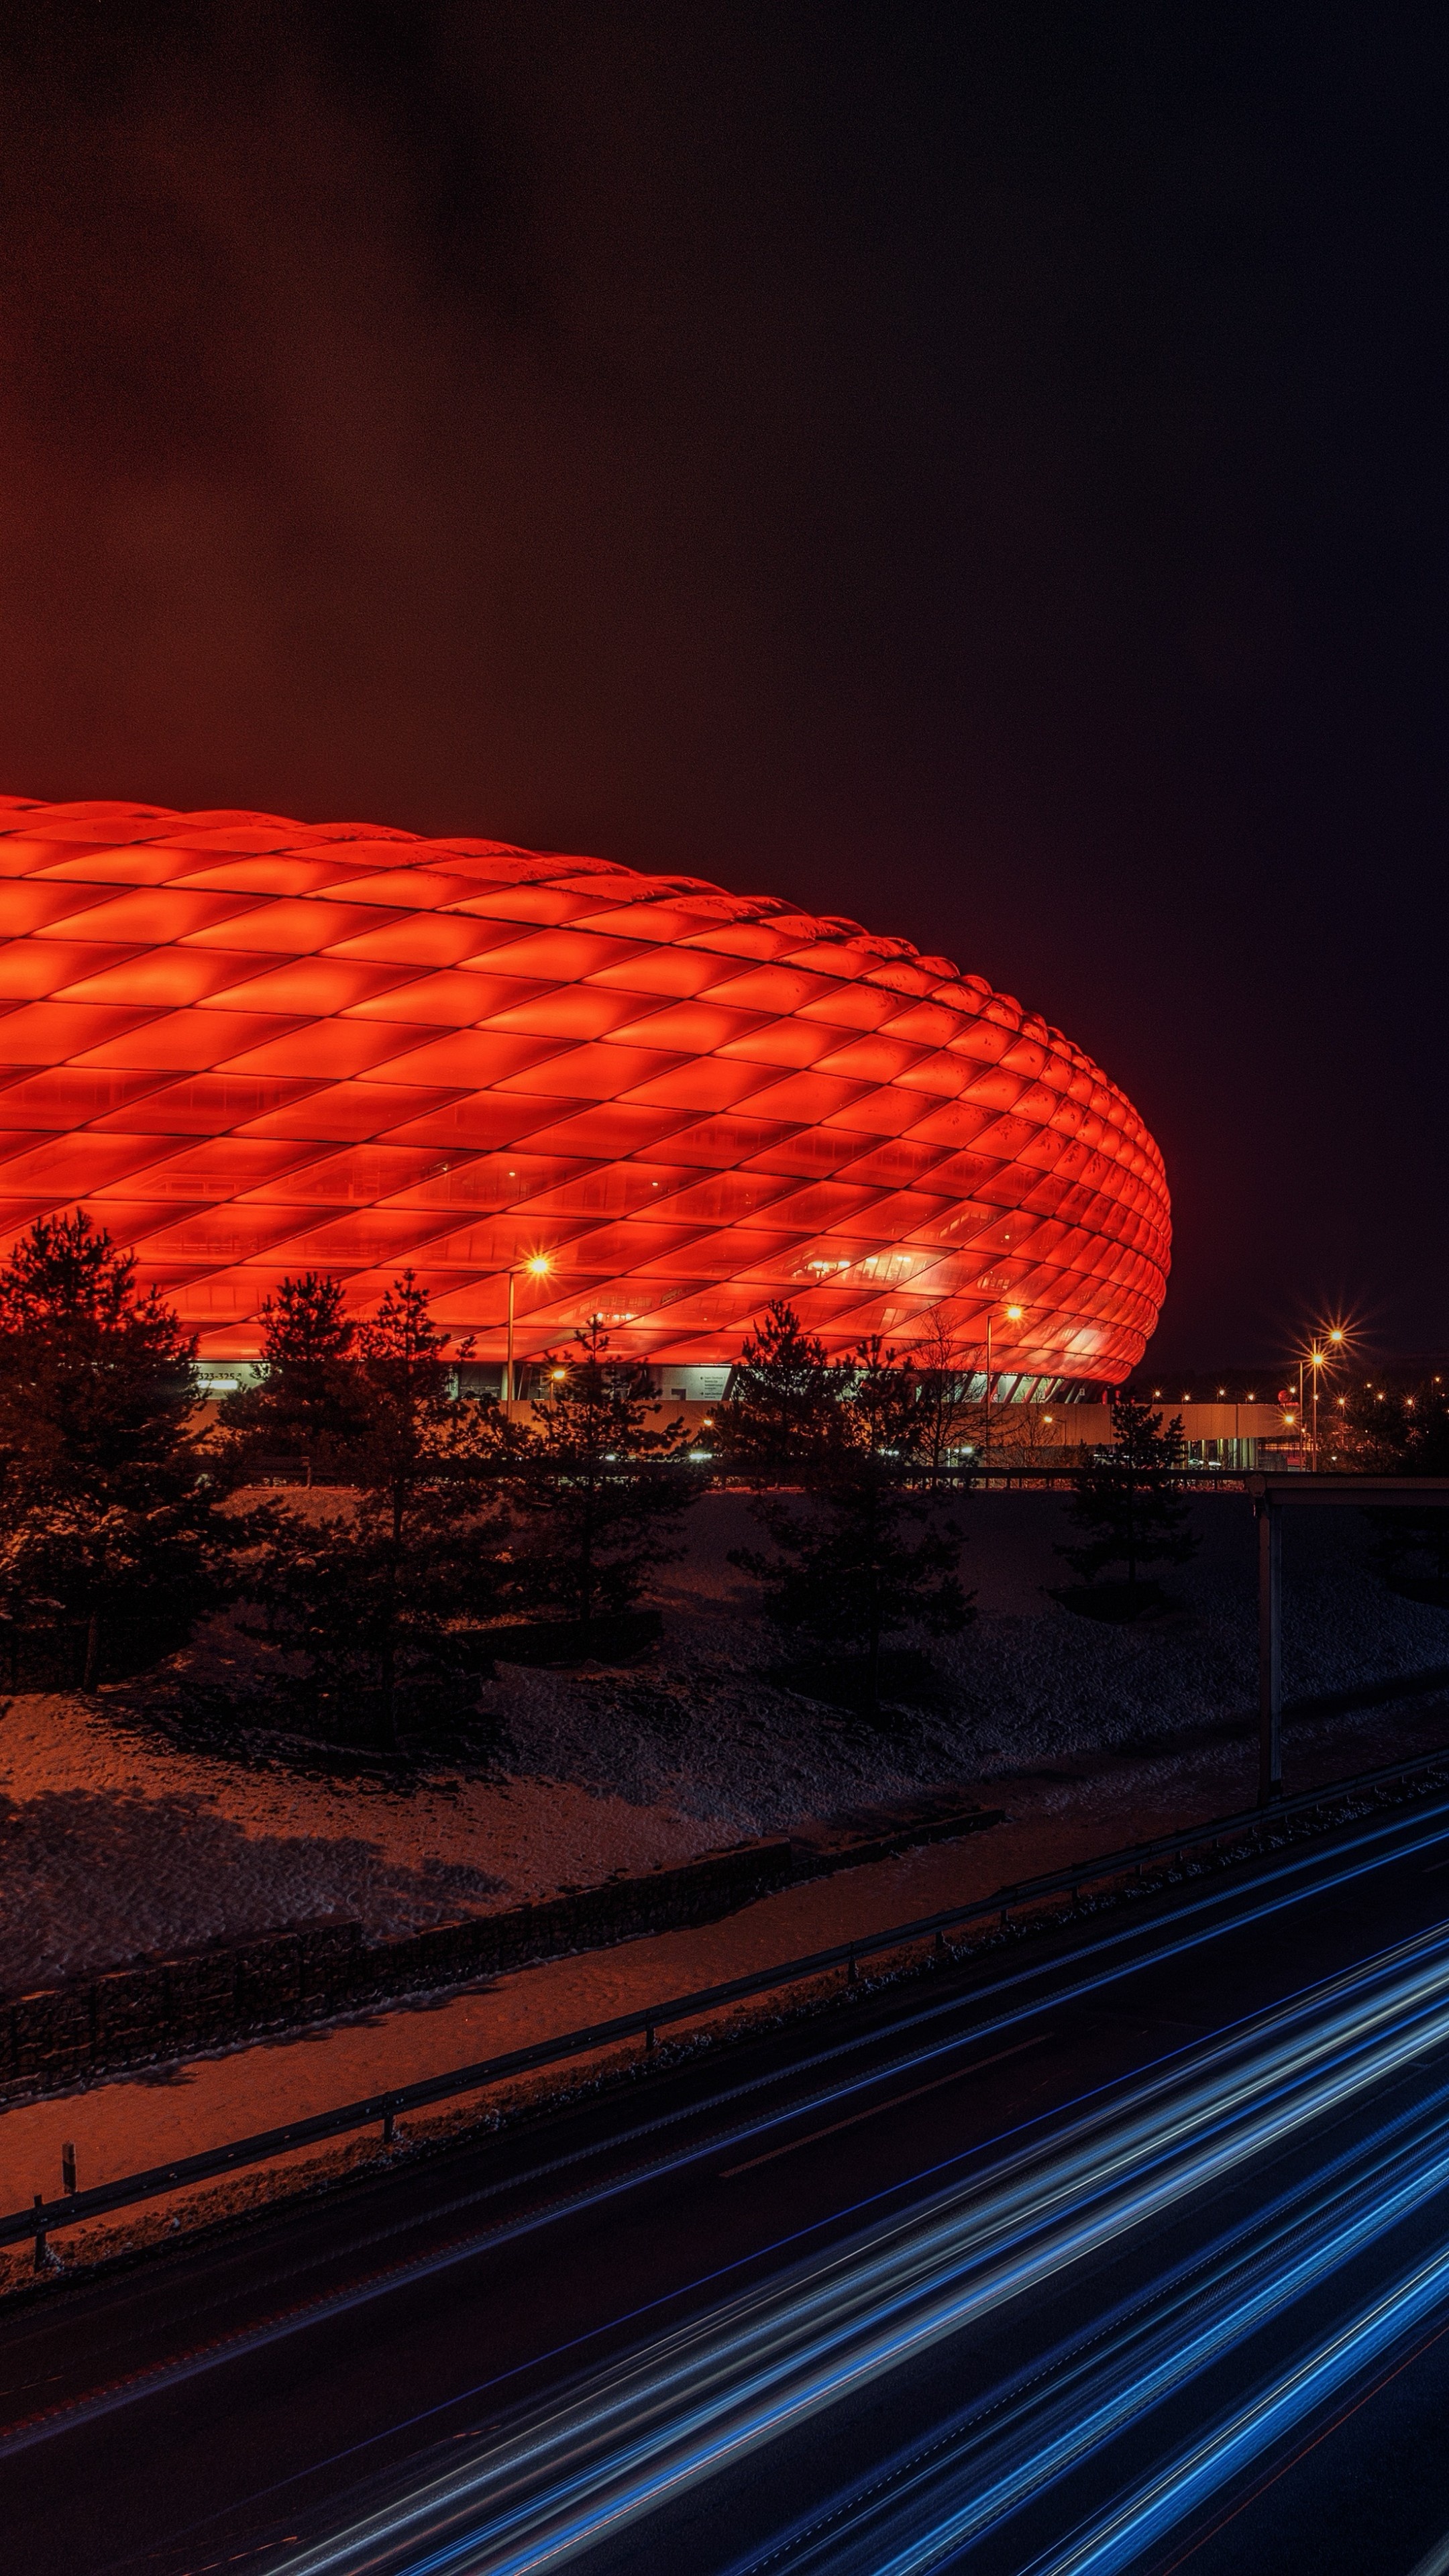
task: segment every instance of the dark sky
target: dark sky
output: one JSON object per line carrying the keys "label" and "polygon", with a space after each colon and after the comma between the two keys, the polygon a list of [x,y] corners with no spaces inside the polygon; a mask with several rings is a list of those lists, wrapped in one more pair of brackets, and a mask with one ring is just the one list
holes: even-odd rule
{"label": "dark sky", "polygon": [[1274,1359],[1328,1302],[1357,1309],[1386,1348],[1445,1348],[1445,724],[1449,103],[1442,10],[1208,5],[762,5],[427,6],[427,0],[97,6],[4,0],[0,64],[0,788],[49,797],[115,795],[502,835],[771,890],[949,953],[1058,1021],[1125,1085],[1164,1146],[1177,1214],[1176,1272],[1154,1356],[1167,1365]]}

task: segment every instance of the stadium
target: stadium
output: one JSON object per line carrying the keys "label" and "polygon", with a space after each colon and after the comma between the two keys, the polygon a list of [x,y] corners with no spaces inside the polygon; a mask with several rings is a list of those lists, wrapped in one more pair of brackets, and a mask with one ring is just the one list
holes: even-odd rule
{"label": "stadium", "polygon": [[594,859],[340,823],[314,827],[262,814],[0,800],[0,1252],[41,1215],[84,1206],[196,1330],[203,1363],[233,1365],[256,1356],[260,1306],[282,1278],[311,1270],[337,1276],[363,1311],[408,1267],[481,1368],[502,1363],[512,1305],[520,1364],[562,1346],[588,1318],[603,1317],[615,1351],[651,1364],[670,1393],[714,1395],[753,1320],[780,1297],[837,1352],[876,1332],[900,1348],[948,1339],[964,1365],[991,1368],[1002,1396],[1122,1381],[1140,1359],[1164,1296],[1171,1212],[1161,1154],[1127,1098],[1060,1032],[975,975],[848,921]]}

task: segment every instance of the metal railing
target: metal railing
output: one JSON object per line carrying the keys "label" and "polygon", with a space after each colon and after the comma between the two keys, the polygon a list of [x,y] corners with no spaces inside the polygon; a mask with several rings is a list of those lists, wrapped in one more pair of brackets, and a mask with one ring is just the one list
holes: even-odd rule
{"label": "metal railing", "polygon": [[450,2099],[623,2040],[640,2037],[652,2052],[657,2030],[844,1968],[849,1985],[856,1984],[860,1962],[931,1938],[944,1955],[946,1931],[997,1916],[1003,1929],[1013,1911],[1067,1892],[1075,1903],[1083,1886],[1141,1874],[1149,1865],[1207,1845],[1261,1836],[1285,1818],[1372,1792],[1417,1773],[1442,1768],[1449,1776],[1449,1747],[1279,1800],[1268,1814],[1255,1807],[1000,1888],[993,1894],[705,1988],[401,2087],[383,2090],[334,2109],[84,2191],[70,2190],[50,2202],[37,2192],[32,2207],[0,2217],[0,2247],[34,2237],[38,2269],[45,2258],[47,2233],[379,2123],[385,2143],[391,2143],[398,2118]]}

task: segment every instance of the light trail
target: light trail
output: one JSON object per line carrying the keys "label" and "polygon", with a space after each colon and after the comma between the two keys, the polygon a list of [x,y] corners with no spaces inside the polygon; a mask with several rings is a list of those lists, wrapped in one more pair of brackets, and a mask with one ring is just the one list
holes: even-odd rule
{"label": "light trail", "polygon": [[[605,2371],[568,2397],[534,2408],[471,2458],[339,2534],[279,2561],[289,2576],[358,2576],[387,2568],[418,2576],[535,2576],[566,2564],[759,2450],[1125,2238],[1184,2213],[1212,2189],[1414,2067],[1449,2040],[1449,1939],[1441,1929],[1406,1942],[1193,2053],[1113,2106],[1099,2107],[907,2213],[881,2220],[853,2241],[727,2303]],[[1449,2136],[1383,2148],[1378,2172],[1340,2178],[1322,2207],[1315,2201],[1265,2269],[1261,2256],[1221,2255],[1213,2298],[1173,2345],[1131,2361],[1161,2396],[1211,2366],[1275,2310],[1324,2280],[1449,2181]],[[1105,2353],[1094,2392],[1075,2391],[1073,2422],[1035,2430],[1059,2445],[1058,2476],[1121,2430],[1129,2397]],[[1023,2465],[1006,2463],[962,2512],[996,2522],[1020,2500]],[[1153,2513],[1171,2510],[1156,2493],[1122,2507],[1113,2531],[1081,2546],[1137,2549]],[[937,2520],[899,2567],[938,2565],[972,2536]],[[1391,2314],[1420,2313],[1440,2275],[1430,2266]],[[1194,2456],[1173,2489],[1189,2501],[1210,2471]],[[1226,2476],[1250,2435],[1240,2430],[1217,2443]]]}
{"label": "light trail", "polygon": [[[734,2120],[617,2174],[538,2204],[520,2216],[474,2229],[439,2250],[388,2265],[339,2291],[291,2303],[286,2309],[54,2406],[0,2433],[0,2461],[443,2273],[743,2145],[1035,2020],[1046,2009],[1059,2010],[1324,1894],[1333,1893],[1443,1842],[1449,1826],[1449,1801],[1442,1800],[1367,1822],[1347,1845],[1292,1851],[1262,1869],[1247,1888],[1229,1879],[1177,1905],[1168,1924],[1156,1917],[1114,1924],[1064,1961],[1050,1956],[1025,1960],[971,1992],[908,2007],[889,2033],[859,2030],[778,2068],[719,2089],[710,2100],[671,2110],[513,2176],[488,2183],[425,2214],[432,2225],[715,2113],[738,2111]],[[962,2156],[941,2161],[746,2257],[751,2263],[926,2184]],[[828,2078],[816,2091],[783,2105],[750,2108],[788,2077],[818,2070]],[[885,2038],[916,2035],[912,2044],[871,2068],[849,2064]],[[417,2224],[410,2218],[369,2234],[358,2251],[395,2240]],[[655,2306],[708,2290],[722,2276],[718,2272],[673,2290]],[[450,2406],[480,2398],[499,2383],[492,2378],[446,2402]],[[1162,2054],[1156,2065],[1173,2066],[1189,2052],[1187,2044]],[[968,2029],[931,2029],[970,2010]],[[998,2137],[962,2151],[973,2156],[1005,2142]],[[1091,2100],[1119,2089],[1115,2080],[1081,2098]],[[593,2331],[602,2334],[634,2320],[614,2319]],[[1039,2124],[1037,2115],[1019,2125],[1024,2134]]]}
{"label": "light trail", "polygon": [[1409,2571],[1409,2576],[1449,2576],[1449,2536],[1446,2536]]}
{"label": "light trail", "polygon": [[1114,2576],[1140,2559],[1145,2549],[1179,2525],[1185,2516],[1326,2403],[1449,2299],[1449,2249],[1442,2249],[1364,2305],[1240,2409],[1234,2411],[1064,2547],[1035,2557],[1028,2576]]}
{"label": "light trail", "polygon": [[1449,2084],[1246,2219],[1062,2347],[1032,2363],[907,2458],[891,2462],[740,2565],[732,2576],[758,2576],[764,2567],[791,2576],[827,2566],[838,2576],[917,2576],[946,2565],[1138,2423],[1144,2415],[1242,2347],[1257,2331],[1435,2199],[1449,2184]]}

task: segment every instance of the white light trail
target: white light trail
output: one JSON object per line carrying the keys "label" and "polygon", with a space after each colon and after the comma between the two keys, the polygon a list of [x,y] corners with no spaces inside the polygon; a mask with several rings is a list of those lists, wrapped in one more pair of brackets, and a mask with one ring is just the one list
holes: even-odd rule
{"label": "white light trail", "polygon": [[[1103,2107],[791,2273],[741,2295],[517,2422],[470,2460],[347,2530],[282,2561],[288,2576],[354,2576],[387,2566],[415,2576],[543,2576],[835,2405],[1124,2237],[1179,2213],[1204,2191],[1350,2105],[1449,2040],[1449,1938],[1441,1929],[1395,1948],[1175,2064],[1113,2107]],[[1343,2227],[1337,2261],[1415,2187],[1412,2175]],[[1237,2316],[1207,2322],[1197,2368],[1211,2359],[1212,2340],[1247,2331],[1257,2290]],[[1316,2277],[1329,2257],[1326,2241],[1287,2262],[1279,2279]]]}

